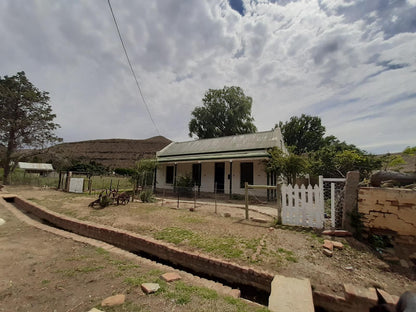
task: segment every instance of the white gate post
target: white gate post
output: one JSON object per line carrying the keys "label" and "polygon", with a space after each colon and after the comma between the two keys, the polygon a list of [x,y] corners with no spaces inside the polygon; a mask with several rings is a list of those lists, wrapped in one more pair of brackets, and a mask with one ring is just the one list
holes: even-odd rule
{"label": "white gate post", "polygon": [[331,225],[334,229],[335,227],[336,214],[335,209],[335,183],[332,182],[331,185]]}
{"label": "white gate post", "polygon": [[[322,220],[324,220],[324,186],[323,177],[321,174],[319,177],[319,193],[320,197],[319,199],[320,207],[319,212],[321,215]],[[323,226],[323,225],[324,224],[320,225]]]}

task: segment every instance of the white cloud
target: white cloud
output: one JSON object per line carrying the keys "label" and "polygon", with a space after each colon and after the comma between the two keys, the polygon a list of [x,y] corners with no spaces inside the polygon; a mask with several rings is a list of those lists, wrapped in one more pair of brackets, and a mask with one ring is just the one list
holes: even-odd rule
{"label": "white cloud", "polygon": [[[112,5],[144,95],[161,134],[173,140],[187,140],[188,125],[193,107],[200,105],[204,92],[211,88],[221,88],[225,85],[240,85],[253,99],[253,113],[258,130],[266,130],[294,115],[305,113],[322,117],[328,133],[333,134],[350,143],[376,151],[391,151],[403,149],[406,145],[416,145],[413,127],[415,123],[414,99],[414,86],[416,67],[416,26],[413,1],[385,5],[356,1],[331,0],[269,1],[244,1],[246,12],[244,16],[231,9],[226,1],[166,1],[132,2],[112,0]],[[52,1],[32,2],[7,0],[0,3],[0,40],[7,43],[0,46],[2,75],[12,75],[24,69],[28,77],[37,87],[50,92],[52,106],[62,127],[58,133],[67,141],[114,137],[143,138],[157,135],[138,92],[128,67],[106,2],[76,2]]]}

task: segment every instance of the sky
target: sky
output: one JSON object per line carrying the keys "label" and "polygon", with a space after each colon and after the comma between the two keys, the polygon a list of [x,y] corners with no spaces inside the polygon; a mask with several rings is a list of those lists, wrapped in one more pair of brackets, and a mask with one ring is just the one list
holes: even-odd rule
{"label": "sky", "polygon": [[140,96],[123,51],[107,1],[103,0],[74,1],[56,0],[1,0],[0,5],[0,76],[11,76],[22,70],[38,89],[50,92],[50,103],[61,128],[56,132],[66,142],[113,138],[142,139],[162,135],[174,141],[190,140],[188,126],[193,108],[202,105],[202,99],[207,89],[220,89],[226,86],[239,86],[253,99],[252,114],[259,131],[271,130],[277,123],[304,114],[320,117],[327,133],[372,153],[397,152],[416,144],[416,0],[228,0],[155,0],[149,1],[111,0],[111,4],[148,109]]}

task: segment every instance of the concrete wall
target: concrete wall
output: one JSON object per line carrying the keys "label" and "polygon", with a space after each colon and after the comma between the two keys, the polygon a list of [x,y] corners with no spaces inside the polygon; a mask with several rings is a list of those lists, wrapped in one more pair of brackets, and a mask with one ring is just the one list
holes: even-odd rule
{"label": "concrete wall", "polygon": [[[242,162],[253,162],[253,183],[256,185],[267,185],[267,175],[265,172],[265,168],[263,160],[232,160],[232,193],[237,194],[244,195],[244,188],[240,188],[240,166]],[[201,187],[200,191],[212,193],[214,192],[214,184],[215,162],[201,162]],[[159,189],[164,189],[173,190],[173,184],[165,184],[166,166],[173,164],[160,164],[157,171],[157,183],[156,187]],[[184,175],[192,176],[192,163],[177,163],[177,176],[186,176]],[[230,172],[230,161],[217,161],[225,163],[224,188],[224,194],[230,194],[230,180],[228,179]],[[267,190],[250,190],[250,193],[259,196],[267,196]]]}
{"label": "concrete wall", "polygon": [[416,237],[416,191],[404,189],[382,188],[365,187],[359,189],[358,200],[358,209],[359,213],[363,214],[362,220],[365,227],[371,231],[402,236],[412,236]]}

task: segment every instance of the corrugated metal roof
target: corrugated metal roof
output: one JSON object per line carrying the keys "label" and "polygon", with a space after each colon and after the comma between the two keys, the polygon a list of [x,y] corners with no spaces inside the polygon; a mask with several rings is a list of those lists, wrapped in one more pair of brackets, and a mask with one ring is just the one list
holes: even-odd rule
{"label": "corrugated metal roof", "polygon": [[184,155],[197,155],[214,153],[251,151],[258,150],[265,150],[276,146],[285,149],[283,145],[283,139],[279,128],[274,129],[276,130],[248,134],[224,137],[208,139],[204,139],[184,142],[173,142],[160,151],[156,154],[159,161],[163,161],[163,157],[168,157]]}
{"label": "corrugated metal roof", "polygon": [[174,156],[170,156],[158,158],[159,163],[168,162],[180,162],[191,161],[214,160],[219,160],[240,159],[265,158],[269,155],[266,150],[260,150],[258,151],[236,152],[229,152],[202,154],[184,155]]}
{"label": "corrugated metal roof", "polygon": [[22,169],[29,170],[49,171],[53,171],[54,170],[52,164],[44,163],[32,163],[22,162],[18,162],[18,167]]}

